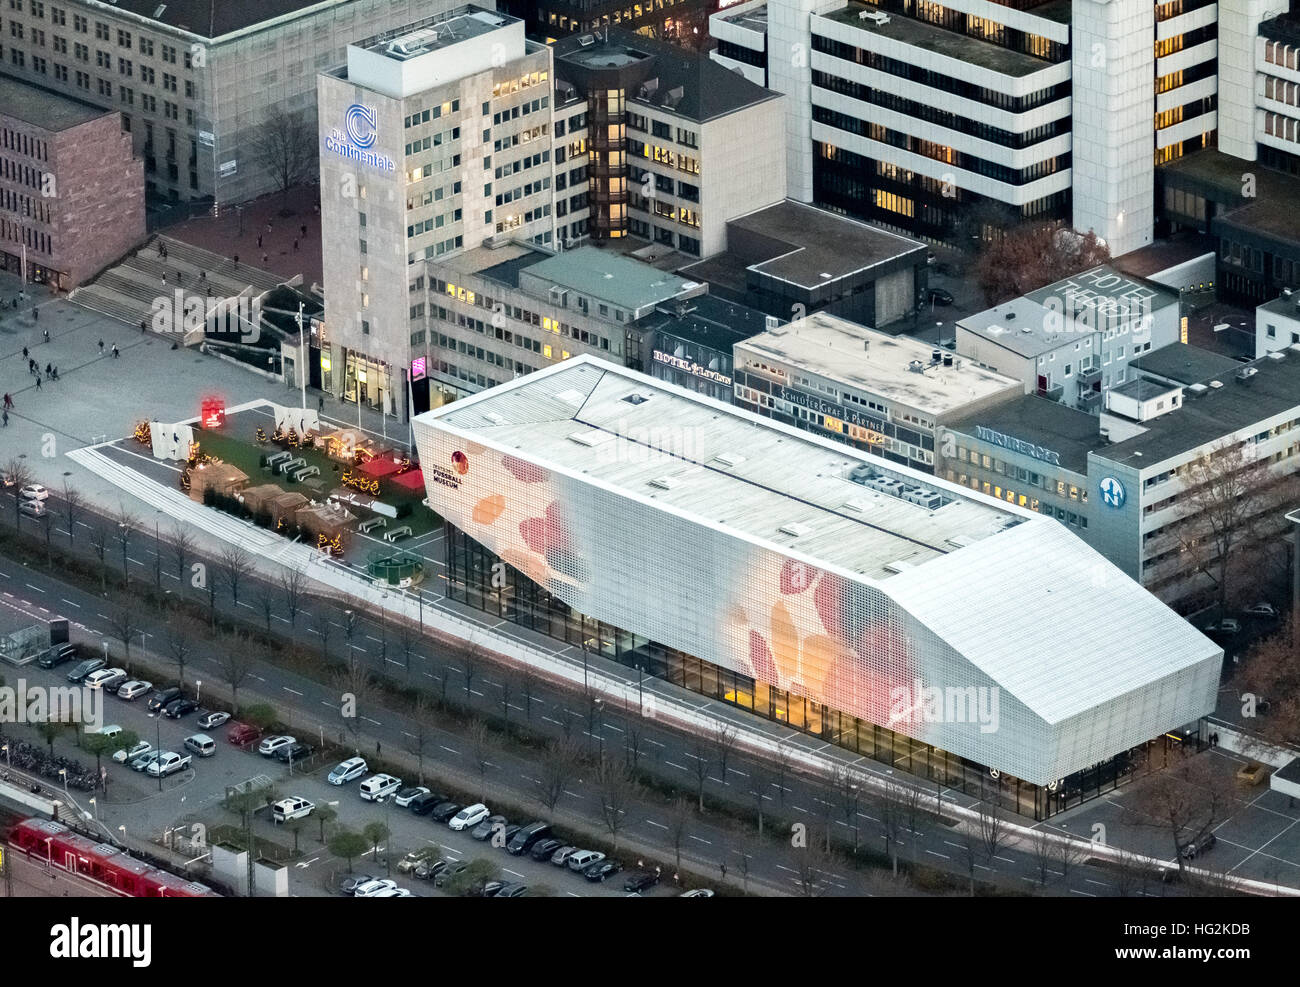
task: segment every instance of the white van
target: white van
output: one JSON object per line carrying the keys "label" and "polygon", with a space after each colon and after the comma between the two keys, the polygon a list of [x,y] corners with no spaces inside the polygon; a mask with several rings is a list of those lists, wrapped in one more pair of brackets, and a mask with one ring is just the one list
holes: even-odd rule
{"label": "white van", "polygon": [[186,749],[201,757],[209,757],[215,755],[216,745],[213,739],[203,734],[196,734],[185,739],[184,744]]}
{"label": "white van", "polygon": [[605,859],[606,855],[600,851],[580,850],[570,855],[567,861],[568,868],[579,873],[589,866]]}
{"label": "white van", "polygon": [[387,774],[380,773],[372,776],[361,783],[360,788],[360,795],[363,800],[372,801],[382,801],[394,793],[401,787],[402,783],[400,779]]}

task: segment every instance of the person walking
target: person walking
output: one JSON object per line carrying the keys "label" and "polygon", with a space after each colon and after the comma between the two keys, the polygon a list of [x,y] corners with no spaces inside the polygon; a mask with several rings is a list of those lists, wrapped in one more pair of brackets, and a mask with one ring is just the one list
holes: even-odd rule
{"label": "person walking", "polygon": [[39,309],[34,306],[32,312],[33,321],[39,321]]}
{"label": "person walking", "polygon": [[47,379],[52,378],[52,363],[47,362],[45,369],[45,375]]}
{"label": "person walking", "polygon": [[293,242],[293,252],[297,252],[299,248],[299,241],[296,237]]}
{"label": "person walking", "polygon": [[101,336],[98,342],[98,348],[102,356],[104,349],[104,342]]}
{"label": "person walking", "polygon": [[50,341],[50,334],[48,330],[44,330],[43,333],[44,341],[47,345]]}
{"label": "person walking", "polygon": [[119,358],[119,349],[115,343],[112,347],[112,355],[114,359]]}
{"label": "person walking", "polygon": [[6,392],[3,396],[3,409],[6,411],[14,407],[12,399],[9,393]]}
{"label": "person walking", "polygon": [[257,239],[257,246],[260,250],[263,246],[263,235],[259,233]]}
{"label": "person walking", "polygon": [[233,263],[235,268],[237,268],[239,264],[239,255],[234,253],[233,258]]}
{"label": "person walking", "polygon": [[24,346],[22,351],[23,359],[29,359],[29,350],[27,346]]}
{"label": "person walking", "polygon": [[35,379],[36,383],[36,389],[39,391],[42,385],[42,380],[38,372]]}
{"label": "person walking", "polygon": [[324,396],[321,396],[318,401],[318,412],[323,414],[325,402]]}
{"label": "person walking", "polygon": [[58,368],[56,364],[53,369],[53,379],[58,382],[59,379]]}

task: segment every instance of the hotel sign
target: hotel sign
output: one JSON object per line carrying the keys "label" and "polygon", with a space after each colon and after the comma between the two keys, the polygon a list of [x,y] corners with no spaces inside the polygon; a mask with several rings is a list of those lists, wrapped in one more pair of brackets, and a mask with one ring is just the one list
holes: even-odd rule
{"label": "hotel sign", "polygon": [[1026,455],[1052,465],[1060,466],[1058,453],[1044,447],[1012,437],[983,426],[975,426],[976,438],[993,445]]}
{"label": "hotel sign", "polygon": [[731,377],[694,362],[655,349],[653,356],[656,361],[684,372],[729,387],[733,384]]}

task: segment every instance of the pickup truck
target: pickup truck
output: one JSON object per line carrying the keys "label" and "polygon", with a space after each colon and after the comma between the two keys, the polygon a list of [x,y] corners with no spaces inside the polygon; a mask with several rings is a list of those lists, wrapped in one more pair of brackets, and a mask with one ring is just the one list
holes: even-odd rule
{"label": "pickup truck", "polygon": [[146,770],[147,774],[152,777],[164,777],[190,767],[192,760],[192,756],[188,754],[182,755],[174,752],[164,751],[153,761],[149,764]]}

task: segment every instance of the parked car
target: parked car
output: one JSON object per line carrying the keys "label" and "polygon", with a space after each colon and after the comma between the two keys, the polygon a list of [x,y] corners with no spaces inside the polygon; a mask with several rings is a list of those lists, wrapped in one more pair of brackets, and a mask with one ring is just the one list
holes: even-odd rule
{"label": "parked car", "polygon": [[20,490],[19,495],[21,499],[28,500],[45,501],[49,496],[48,489],[42,485],[33,483],[23,486]]}
{"label": "parked car", "polygon": [[503,827],[507,824],[507,819],[502,815],[491,815],[474,827],[470,834],[473,839],[477,841],[484,841],[489,839],[492,835],[495,827],[499,825]]}
{"label": "parked car", "polygon": [[257,749],[259,754],[265,757],[272,757],[281,749],[297,742],[295,737],[288,735],[273,735],[262,740]]}
{"label": "parked car", "polygon": [[26,516],[39,519],[47,516],[48,512],[45,502],[38,500],[20,500],[18,506],[19,513]]}
{"label": "parked car", "polygon": [[92,658],[81,662],[74,667],[67,675],[67,681],[74,683],[81,683],[87,676],[96,671],[105,667],[106,663],[103,658]]}
{"label": "parked car", "polygon": [[464,807],[448,820],[449,828],[457,832],[476,825],[488,817],[490,811],[486,805],[481,803],[477,803],[472,805]]}
{"label": "parked car", "polygon": [[535,821],[523,827],[513,834],[506,846],[507,851],[512,855],[518,856],[528,852],[537,841],[552,835],[550,827],[547,823],[540,821]]}
{"label": "parked car", "polygon": [[605,859],[606,855],[602,852],[583,849],[575,852],[568,857],[566,864],[569,869],[575,872],[582,872],[588,867]]}
{"label": "parked car", "polygon": [[331,785],[340,786],[363,776],[369,771],[366,761],[360,757],[353,757],[340,763],[333,768],[329,774],[327,780]]}
{"label": "parked car", "polygon": [[390,879],[373,879],[355,888],[353,893],[354,897],[373,897],[381,891],[388,889],[392,889],[397,887],[396,883]]}
{"label": "parked car", "polygon": [[501,831],[501,836],[499,844],[494,841],[494,845],[508,847],[510,842],[522,827],[518,824],[514,824],[506,823]]}
{"label": "parked car", "polygon": [[198,727],[205,730],[211,730],[221,726],[230,720],[230,713],[223,711],[201,711],[197,723]]}
{"label": "parked car", "polygon": [[195,734],[186,738],[183,747],[202,758],[214,756],[216,752],[216,745],[214,740],[205,734]]}
{"label": "parked car", "polygon": [[954,298],[951,293],[941,288],[933,287],[928,289],[927,301],[935,305],[942,306],[951,306],[954,302]]}
{"label": "parked car", "polygon": [[37,663],[39,667],[47,669],[55,667],[75,658],[78,654],[77,647],[69,642],[51,646],[39,657]]}
{"label": "parked car", "polygon": [[293,796],[275,802],[272,806],[272,813],[273,821],[277,824],[309,816],[315,807],[315,803],[303,797]]}
{"label": "parked car", "polygon": [[119,686],[128,680],[127,672],[120,668],[103,668],[97,671],[93,672],[84,679],[83,684],[86,688],[101,690],[106,693],[115,692]]}
{"label": "parked car", "polygon": [[436,879],[437,875],[448,866],[448,862],[444,859],[431,859],[418,862],[412,872],[417,879],[426,880]]}
{"label": "parked car", "polygon": [[156,691],[150,698],[147,705],[148,711],[156,713],[162,711],[169,704],[182,696],[182,691],[178,686]]}
{"label": "parked car", "polygon": [[716,895],[712,890],[700,888],[702,889],[693,889],[684,892],[677,896],[684,897],[712,897]]}
{"label": "parked car", "polygon": [[174,700],[165,707],[164,713],[168,718],[177,719],[192,712],[198,708],[198,703],[192,698],[182,697]]}
{"label": "parked car", "polygon": [[152,777],[165,777],[190,767],[192,760],[192,756],[188,754],[181,754],[164,750],[146,768],[146,773]]}
{"label": "parked car", "polygon": [[643,871],[631,874],[624,880],[624,891],[632,893],[640,893],[658,884],[660,880],[660,873],[653,871]]}
{"label": "parked car", "polygon": [[527,885],[520,883],[509,883],[502,886],[493,897],[500,898],[510,898],[524,896],[528,889]]}
{"label": "parked car", "polygon": [[112,760],[118,763],[128,763],[153,751],[152,745],[145,741],[140,741],[128,748],[119,750],[112,755]]}
{"label": "parked car", "polygon": [[442,887],[451,879],[459,875],[468,869],[469,865],[468,861],[456,861],[449,862],[447,866],[437,873],[434,879],[436,887]]}
{"label": "parked car", "polygon": [[1234,635],[1240,632],[1240,622],[1234,618],[1223,618],[1206,626],[1205,631],[1208,634]]}
{"label": "parked car", "polygon": [[401,789],[394,797],[394,805],[398,807],[408,807],[415,798],[423,794],[428,794],[431,790],[422,786],[412,786]]}
{"label": "parked car", "polygon": [[1277,619],[1278,613],[1275,607],[1270,603],[1261,601],[1256,603],[1244,611],[1249,616],[1271,619]]}
{"label": "parked car", "polygon": [[381,802],[397,792],[402,786],[401,779],[380,772],[364,780],[359,788],[359,793],[362,800]]}
{"label": "parked car", "polygon": [[116,695],[120,699],[126,701],[133,701],[140,696],[145,694],[152,690],[153,686],[151,682],[139,680],[129,680],[118,687]]}
{"label": "parked car", "polygon": [[554,853],[564,845],[562,841],[554,838],[549,838],[538,841],[530,851],[531,859],[541,862],[549,860]]}
{"label": "parked car", "polygon": [[562,867],[567,866],[568,859],[575,853],[579,852],[580,848],[575,846],[565,845],[556,850],[552,855],[550,859],[553,865]]}
{"label": "parked car", "polygon": [[295,763],[307,758],[314,752],[314,747],[308,744],[300,742],[296,742],[279,748],[274,755],[275,760],[285,763]]}
{"label": "parked car", "polygon": [[257,740],[261,732],[257,727],[247,724],[235,722],[228,728],[226,739],[230,744],[242,747],[248,745]]}
{"label": "parked car", "polygon": [[384,889],[367,896],[378,898],[413,897],[419,897],[407,889],[399,887],[394,888]]}
{"label": "parked car", "polygon": [[1193,860],[1216,844],[1217,838],[1214,833],[1207,833],[1181,847],[1180,854],[1185,860]]}
{"label": "parked car", "polygon": [[123,732],[123,728],[117,724],[112,724],[96,727],[87,727],[84,732],[89,735],[102,735],[110,738],[115,738]]}
{"label": "parked car", "polygon": [[342,881],[340,887],[341,893],[347,896],[351,896],[355,893],[356,889],[374,880],[372,876],[364,874],[359,874],[350,876]]}
{"label": "parked car", "polygon": [[622,870],[622,866],[620,862],[610,859],[604,859],[590,866],[581,872],[588,882],[602,883],[610,876]]}
{"label": "parked car", "polygon": [[446,801],[435,806],[429,813],[430,818],[437,822],[446,823],[462,809],[462,804],[452,801]]}
{"label": "parked car", "polygon": [[431,861],[438,858],[439,852],[435,847],[424,847],[407,853],[397,865],[398,873],[405,873],[413,871],[420,862]]}
{"label": "parked car", "polygon": [[484,883],[477,891],[477,896],[487,898],[495,897],[499,890],[505,886],[504,882],[493,880]]}
{"label": "parked car", "polygon": [[417,816],[427,815],[439,805],[447,801],[446,796],[440,793],[426,791],[416,796],[409,802],[407,807]]}
{"label": "parked car", "polygon": [[127,763],[131,770],[138,772],[144,772],[165,752],[158,750],[152,750]]}

